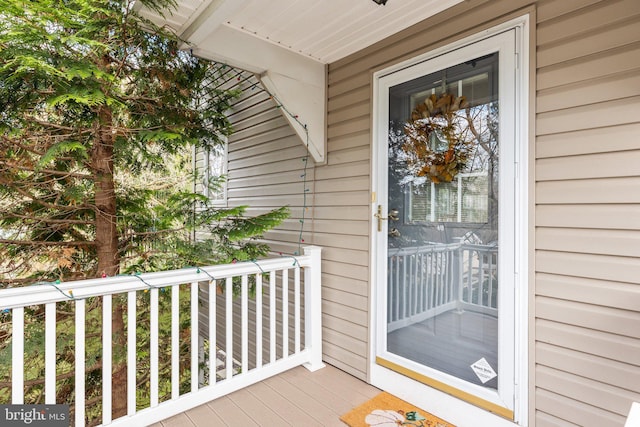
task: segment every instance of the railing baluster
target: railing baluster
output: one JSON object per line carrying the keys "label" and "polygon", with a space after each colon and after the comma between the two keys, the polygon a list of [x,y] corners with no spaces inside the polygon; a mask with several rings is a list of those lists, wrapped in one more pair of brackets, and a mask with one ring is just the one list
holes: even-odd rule
{"label": "railing baluster", "polygon": [[446,304],[451,301],[450,294],[451,296],[451,287],[453,274],[452,266],[453,268],[452,259],[452,252],[447,250],[444,254],[446,265],[445,272],[445,281],[444,288],[445,290],[444,295],[444,299],[443,303]]}
{"label": "railing baluster", "polygon": [[394,273],[393,288],[391,289],[391,293],[393,296],[393,305],[392,310],[394,314],[393,320],[400,320],[399,305],[400,294],[401,282],[399,274],[401,261],[401,256],[399,253],[396,257],[396,260],[394,269]]}
{"label": "railing baluster", "polygon": [[271,270],[270,275],[270,282],[269,287],[270,291],[270,302],[269,306],[270,310],[269,324],[270,354],[270,363],[274,363],[276,359],[276,272]]}
{"label": "railing baluster", "polygon": [[75,426],[81,426],[85,425],[85,299],[80,299],[75,301],[75,392]]}
{"label": "railing baluster", "polygon": [[242,373],[248,372],[248,301],[249,297],[248,292],[248,275],[243,275],[241,279],[241,359]]}
{"label": "railing baluster", "polygon": [[289,306],[288,284],[289,278],[289,270],[285,268],[282,272],[282,345],[283,349],[282,352],[283,358],[287,358],[289,355]]}
{"label": "railing baluster", "polygon": [[397,258],[395,287],[393,291],[394,295],[395,308],[394,306],[395,316],[396,320],[403,320],[401,303],[402,301],[402,296],[405,279],[402,275],[402,269],[404,264],[405,258],[404,254],[400,254]]}
{"label": "railing baluster", "polygon": [[103,425],[111,423],[112,417],[112,297],[110,294],[103,297],[103,304],[102,327],[103,331],[102,342],[102,406],[102,421]]}
{"label": "railing baluster", "polygon": [[413,294],[415,285],[413,271],[414,273],[415,257],[413,254],[408,255],[408,259],[407,274],[408,274],[407,281],[408,285],[407,286],[406,298],[405,317],[410,318],[413,314]]}
{"label": "railing baluster", "polygon": [[443,274],[443,260],[441,252],[436,252],[435,255],[436,259],[437,271],[437,275],[436,298],[436,307],[439,307],[442,303],[442,296]]}
{"label": "railing baluster", "polygon": [[232,305],[233,293],[233,277],[227,277],[225,285],[225,299],[226,305],[225,309],[226,319],[226,349],[225,347],[226,357],[225,365],[226,371],[225,380],[231,379],[233,375],[233,309]]}
{"label": "railing baluster", "polygon": [[422,253],[415,254],[415,311],[415,315],[421,314],[424,310],[422,306],[423,284],[423,257]]}
{"label": "railing baluster", "polygon": [[473,253],[470,249],[468,252],[468,260],[467,264],[468,264],[467,268],[468,272],[467,274],[469,278],[469,282],[468,301],[466,302],[473,303],[474,286],[473,274],[474,276],[473,269]]}
{"label": "railing baluster", "polygon": [[12,315],[12,401],[13,404],[24,404],[24,307],[13,308]]}
{"label": "railing baluster", "polygon": [[412,282],[411,305],[411,316],[415,316],[418,312],[418,291],[419,287],[418,270],[418,255],[416,254],[412,256]]}
{"label": "railing baluster", "polygon": [[127,293],[127,380],[127,414],[130,416],[135,414],[136,410],[136,394],[137,390],[136,377],[137,365],[136,361],[137,351],[136,341],[137,329],[136,292],[134,290]]}
{"label": "railing baluster", "polygon": [[191,285],[190,301],[191,321],[191,391],[195,393],[198,389],[199,377],[199,337],[198,312],[199,314],[198,293],[199,287],[198,282],[192,282]]}
{"label": "railing baluster", "polygon": [[447,266],[446,292],[446,304],[452,301],[451,297],[453,292],[452,293],[453,280],[454,276],[453,271],[453,252],[449,251],[446,252]]}
{"label": "railing baluster", "polygon": [[401,269],[404,262],[404,255],[400,255],[397,257],[396,270],[396,276],[394,292],[395,310],[394,308],[396,320],[402,320],[401,307],[401,299],[402,291],[404,284],[404,279],[401,275]]}
{"label": "railing baluster", "polygon": [[300,324],[301,320],[300,311],[300,268],[297,264],[294,271],[294,352],[299,354],[301,343],[301,329]]}
{"label": "railing baluster", "polygon": [[153,288],[150,292],[150,407],[154,407],[158,406],[159,398],[159,289]]}
{"label": "railing baluster", "polygon": [[407,265],[409,262],[409,258],[406,254],[403,259],[402,272],[402,287],[401,291],[402,293],[402,297],[400,302],[401,306],[400,318],[403,319],[407,317],[407,289],[409,280],[407,274]]}
{"label": "railing baluster", "polygon": [[497,308],[497,303],[493,305],[493,293],[498,290],[495,289],[496,283],[496,278],[493,273],[495,268],[497,267],[494,261],[493,253],[487,251],[487,257],[489,260],[489,285],[490,283],[489,292],[489,302],[488,306],[492,308]]}
{"label": "railing baluster", "polygon": [[444,276],[446,272],[445,260],[441,251],[435,253],[437,261],[438,271],[438,277],[437,296],[436,307],[440,307],[444,301],[442,296],[443,292],[444,280]]}
{"label": "railing baluster", "polygon": [[449,259],[449,252],[441,252],[442,272],[441,298],[440,305],[445,305],[448,301],[449,273],[449,266],[450,268]]}
{"label": "railing baluster", "polygon": [[171,398],[174,400],[179,398],[179,328],[179,285],[174,285],[171,289]]}
{"label": "railing baluster", "polygon": [[[483,279],[482,290],[483,296],[486,292],[487,298],[486,303],[482,297],[481,305],[485,307],[491,307],[490,300],[491,272],[491,266],[489,257],[487,252],[483,250],[481,253],[481,255],[483,262]],[[486,283],[484,278],[486,277]]]}
{"label": "railing baluster", "polygon": [[[265,260],[256,268],[250,263],[209,267],[211,272],[225,281],[226,301],[218,301],[216,279],[212,280],[209,290],[209,329],[210,385],[215,385],[218,347],[223,348],[217,336],[217,308],[226,307],[226,329],[219,331],[226,334],[226,375],[229,382],[218,387],[201,388],[203,371],[196,362],[202,361],[201,347],[199,302],[201,277],[188,270],[142,274],[140,279],[121,276],[64,283],[52,291],[50,286],[31,286],[28,292],[0,291],[1,310],[14,310],[10,315],[12,330],[12,403],[24,404],[25,368],[25,306],[44,304],[44,404],[56,404],[57,343],[56,304],[72,298],[74,306],[74,350],[76,357],[73,374],[76,393],[73,410],[74,424],[78,426],[88,424],[112,425],[113,395],[113,294],[126,298],[127,334],[125,359],[127,364],[127,416],[115,423],[126,425],[154,423],[185,409],[204,403],[210,395],[237,389],[259,378],[266,378],[300,363],[313,370],[322,367],[320,276],[320,248],[305,248],[305,256],[297,257],[293,267],[279,259]],[[97,308],[101,310],[102,372],[102,420],[92,418],[93,408],[88,409],[87,338],[91,331],[87,329],[87,299],[102,298]],[[179,283],[190,283],[191,347],[191,393],[180,397],[181,369],[184,353],[180,355],[180,307],[184,289]],[[138,317],[142,328],[149,328],[149,406],[158,410],[138,411],[137,404],[137,338]],[[161,290],[171,286],[170,305],[171,337],[169,346],[160,347],[160,304],[165,302]],[[248,326],[254,315],[250,313],[254,303],[249,301],[249,286],[254,274],[256,287],[255,306],[256,339]],[[171,378],[160,378],[160,356],[170,351]],[[253,367],[253,360],[249,362],[249,352],[256,350],[255,366],[262,371],[249,375],[234,375],[239,367],[233,362],[240,359],[243,374]],[[167,380],[171,381],[171,400],[160,403],[160,386]],[[241,285],[241,301],[238,306],[242,313],[234,313],[234,283]],[[143,312],[137,313],[137,308],[144,300],[148,303]],[[241,337],[242,343],[235,342],[234,329]],[[139,291],[150,292],[149,299],[143,298]],[[269,286],[264,283],[264,274],[269,274]],[[283,330],[279,330],[278,319],[281,314]],[[269,350],[271,362],[267,363],[265,355]],[[149,320],[139,318],[148,311]],[[278,293],[282,292],[282,307],[278,299]],[[264,297],[264,292],[270,292],[268,302]],[[304,289],[301,275],[304,270]],[[269,313],[264,309],[269,303]]]}
{"label": "railing baluster", "polygon": [[209,319],[209,329],[208,333],[209,339],[209,384],[215,384],[217,380],[217,318],[216,320],[217,312],[216,308],[217,288],[217,284],[215,280],[211,280],[209,287],[209,309],[208,313]]}
{"label": "railing baluster", "polygon": [[56,317],[56,302],[45,304],[45,404],[51,405],[56,403]]}
{"label": "railing baluster", "polygon": [[411,306],[411,316],[419,315],[419,303],[420,281],[419,271],[420,267],[420,257],[418,253],[412,254],[412,283]]}
{"label": "railing baluster", "polygon": [[416,255],[417,259],[418,277],[417,281],[418,283],[417,296],[416,301],[417,299],[417,312],[421,313],[425,311],[424,304],[424,255],[422,252]]}
{"label": "railing baluster", "polygon": [[482,297],[483,293],[484,285],[484,256],[480,251],[476,251],[477,256],[479,264],[478,271],[478,293],[477,304],[481,306],[483,305]]}
{"label": "railing baluster", "polygon": [[394,274],[394,262],[395,256],[389,257],[387,262],[388,268],[387,277],[388,277],[386,302],[387,308],[387,321],[390,322],[396,319],[395,318],[392,308],[393,294],[393,290],[395,285]]}
{"label": "railing baluster", "polygon": [[438,260],[437,253],[431,249],[429,253],[430,259],[431,275],[432,279],[431,286],[431,309],[437,308],[437,298],[436,300],[437,295],[438,275]]}
{"label": "railing baluster", "polygon": [[256,276],[255,296],[256,304],[256,368],[258,369],[262,367],[263,337],[263,330],[262,332],[263,324],[263,301],[262,276],[259,272]]}

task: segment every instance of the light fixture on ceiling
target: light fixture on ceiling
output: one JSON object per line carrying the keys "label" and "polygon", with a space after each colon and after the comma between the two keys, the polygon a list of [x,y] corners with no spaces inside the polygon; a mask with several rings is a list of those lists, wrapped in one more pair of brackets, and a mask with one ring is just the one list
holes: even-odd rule
{"label": "light fixture on ceiling", "polygon": [[379,5],[386,5],[387,1],[388,0],[373,0],[374,2],[375,3]]}

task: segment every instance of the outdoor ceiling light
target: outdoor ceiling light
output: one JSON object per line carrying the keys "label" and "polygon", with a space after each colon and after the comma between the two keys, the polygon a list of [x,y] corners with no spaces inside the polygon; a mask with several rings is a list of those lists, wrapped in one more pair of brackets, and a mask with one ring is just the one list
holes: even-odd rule
{"label": "outdoor ceiling light", "polygon": [[387,2],[387,0],[373,0],[376,4],[381,5],[385,5]]}

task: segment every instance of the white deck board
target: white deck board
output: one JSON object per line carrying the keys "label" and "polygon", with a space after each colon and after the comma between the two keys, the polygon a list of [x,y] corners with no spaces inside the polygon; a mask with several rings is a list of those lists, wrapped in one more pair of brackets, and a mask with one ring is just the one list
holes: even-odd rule
{"label": "white deck board", "polygon": [[315,372],[310,372],[301,366],[259,383],[195,408],[153,425],[155,427],[251,426],[317,426],[337,427],[344,426],[339,417],[348,411],[378,394],[380,390],[328,364],[326,367]]}

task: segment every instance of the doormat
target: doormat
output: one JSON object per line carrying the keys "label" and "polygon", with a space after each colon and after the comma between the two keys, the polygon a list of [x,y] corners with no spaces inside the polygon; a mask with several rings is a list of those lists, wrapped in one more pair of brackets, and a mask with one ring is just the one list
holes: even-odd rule
{"label": "doormat", "polygon": [[455,427],[453,424],[449,423],[386,392],[383,392],[339,418],[350,427],[389,426],[440,427]]}

